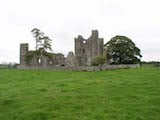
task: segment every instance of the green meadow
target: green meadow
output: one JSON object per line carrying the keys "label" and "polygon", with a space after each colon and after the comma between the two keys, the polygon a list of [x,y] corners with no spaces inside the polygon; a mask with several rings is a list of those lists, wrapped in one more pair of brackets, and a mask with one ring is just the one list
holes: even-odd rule
{"label": "green meadow", "polygon": [[0,69],[0,120],[160,120],[160,68],[151,68],[144,67],[136,69],[125,69],[105,71],[91,72],[51,71],[37,70],[28,70],[6,69]]}

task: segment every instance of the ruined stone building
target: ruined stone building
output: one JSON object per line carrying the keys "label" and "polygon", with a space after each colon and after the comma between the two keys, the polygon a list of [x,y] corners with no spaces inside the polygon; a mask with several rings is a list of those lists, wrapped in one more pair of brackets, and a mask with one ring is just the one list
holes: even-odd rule
{"label": "ruined stone building", "polygon": [[[140,66],[139,64],[127,65],[113,65],[107,64],[107,61],[106,62],[103,66],[93,66],[93,65],[95,61],[96,57],[105,55],[106,53],[106,51],[104,51],[103,38],[99,38],[99,35],[97,30],[92,30],[92,32],[91,36],[87,39],[85,39],[80,35],[76,38],[75,39],[75,52],[69,52],[66,58],[62,53],[49,53],[45,51],[45,54],[41,54],[41,51],[44,51],[44,48],[40,48],[38,49],[39,51],[40,52],[36,53],[38,51],[33,50],[29,50],[29,44],[25,43],[20,44],[20,66],[17,68],[22,69],[43,69],[62,70],[67,70],[86,71],[95,71],[112,69],[127,68],[136,68]],[[30,60],[31,61],[26,61],[26,56],[30,55],[30,53],[34,53],[33,52],[37,54],[31,54],[31,56],[29,56]]]}
{"label": "ruined stone building", "polygon": [[75,64],[78,66],[87,66],[85,65],[89,66],[92,65],[95,60],[96,57],[99,56],[103,56],[103,38],[99,38],[99,35],[97,30],[92,30],[92,34],[88,39],[84,39],[83,37],[79,35],[78,38],[75,38]]}
{"label": "ruined stone building", "polygon": [[29,45],[26,43],[20,44],[20,65],[33,66],[45,66],[43,67],[52,66],[90,66],[92,65],[94,61],[97,56],[102,56],[103,54],[103,38],[99,38],[98,31],[93,29],[92,34],[88,39],[84,39],[83,37],[79,35],[78,38],[75,38],[75,55],[73,52],[69,52],[69,53],[66,58],[62,53],[54,54],[56,53],[48,53],[52,56],[51,58],[47,56],[43,56],[43,57],[39,55],[33,56],[32,57],[30,62],[28,64],[26,61],[26,56],[29,52],[33,52],[30,50],[29,49]]}
{"label": "ruined stone building", "polygon": [[29,51],[29,45],[26,43],[22,44],[20,44],[20,65],[35,66],[45,66],[43,67],[50,66],[65,66],[65,59],[66,59],[62,53],[56,53],[58,54],[52,53],[48,53],[52,56],[50,57],[44,55],[43,57],[39,55],[37,55],[32,57],[30,62],[28,63],[27,64],[26,57],[27,53],[31,52],[33,51]]}
{"label": "ruined stone building", "polygon": [[29,47],[30,46],[26,43],[22,43],[21,45],[20,43],[20,65],[25,65],[26,63],[25,57],[28,51]]}

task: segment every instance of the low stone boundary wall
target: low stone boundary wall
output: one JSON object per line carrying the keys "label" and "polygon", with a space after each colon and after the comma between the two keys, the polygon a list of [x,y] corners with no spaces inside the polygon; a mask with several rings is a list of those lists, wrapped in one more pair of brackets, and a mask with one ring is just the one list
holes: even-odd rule
{"label": "low stone boundary wall", "polygon": [[122,65],[106,65],[101,67],[99,66],[77,66],[75,69],[75,70],[80,71],[95,71],[108,70],[119,69],[134,68],[139,68],[140,66],[140,64],[124,64]]}
{"label": "low stone boundary wall", "polygon": [[134,68],[139,68],[140,66],[140,64],[122,64],[120,65],[106,65],[101,67],[99,66],[76,66],[72,67],[68,66],[46,66],[48,67],[40,66],[26,66],[22,65],[18,66],[18,69],[22,69],[33,70],[48,70],[63,71],[97,71],[106,70],[119,69]]}

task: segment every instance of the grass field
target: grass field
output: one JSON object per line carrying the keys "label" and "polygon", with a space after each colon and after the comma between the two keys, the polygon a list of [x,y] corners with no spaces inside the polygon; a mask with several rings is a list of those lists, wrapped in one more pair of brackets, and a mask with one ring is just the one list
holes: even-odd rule
{"label": "grass field", "polygon": [[107,71],[97,72],[69,72],[47,71],[42,71],[15,70],[10,70],[6,69],[0,70],[0,120],[160,120],[160,68],[140,68],[138,69],[127,69]]}

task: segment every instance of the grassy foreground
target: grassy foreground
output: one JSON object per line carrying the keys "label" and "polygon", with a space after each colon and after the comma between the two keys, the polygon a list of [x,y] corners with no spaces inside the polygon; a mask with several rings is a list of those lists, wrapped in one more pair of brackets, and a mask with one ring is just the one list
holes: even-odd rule
{"label": "grassy foreground", "polygon": [[95,72],[69,72],[47,71],[40,71],[14,70],[0,70],[0,120],[160,120],[160,69],[156,68],[141,68],[139,69],[126,69],[109,71]]}

